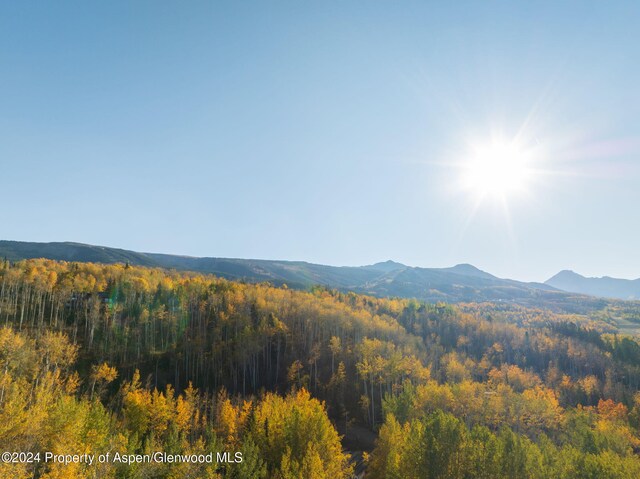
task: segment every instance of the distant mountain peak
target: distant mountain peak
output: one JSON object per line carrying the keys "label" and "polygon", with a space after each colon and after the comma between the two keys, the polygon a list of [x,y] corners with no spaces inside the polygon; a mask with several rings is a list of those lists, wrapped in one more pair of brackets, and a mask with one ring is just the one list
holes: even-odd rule
{"label": "distant mountain peak", "polygon": [[567,274],[579,276],[583,276],[579,274],[572,270],[566,269],[567,270],[563,270],[558,274]]}
{"label": "distant mountain peak", "polygon": [[463,270],[478,272],[482,272],[480,269],[468,263],[459,263],[452,267],[452,269],[456,269]]}
{"label": "distant mountain peak", "polygon": [[407,266],[401,263],[390,260],[385,261],[376,263],[365,267],[369,269],[373,269],[384,272],[389,272],[398,270],[406,268]]}
{"label": "distant mountain peak", "polygon": [[586,277],[574,272],[570,270],[562,270],[544,283],[558,289],[573,293],[586,294],[594,296],[632,300],[640,299],[640,279],[634,280],[620,279],[607,276],[599,277]]}
{"label": "distant mountain peak", "polygon": [[547,283],[558,279],[567,278],[576,278],[576,279],[580,278],[584,279],[585,277],[571,270],[562,270],[555,275],[547,281]]}
{"label": "distant mountain peak", "polygon": [[462,263],[448,268],[442,268],[442,270],[461,275],[470,276],[488,279],[495,279],[496,277],[470,264],[466,263]]}
{"label": "distant mountain peak", "polygon": [[375,262],[374,266],[381,266],[385,265],[394,266],[404,266],[404,265],[398,262],[397,262],[390,259],[385,261],[376,263]]}

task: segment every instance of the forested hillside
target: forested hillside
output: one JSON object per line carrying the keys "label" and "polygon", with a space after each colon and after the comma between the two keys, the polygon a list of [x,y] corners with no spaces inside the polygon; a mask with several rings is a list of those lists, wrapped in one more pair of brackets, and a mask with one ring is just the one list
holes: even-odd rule
{"label": "forested hillside", "polygon": [[431,302],[444,301],[452,303],[463,301],[506,301],[529,306],[540,306],[556,309],[577,308],[581,311],[597,309],[602,301],[598,299],[557,290],[553,286],[540,283],[529,283],[499,278],[467,264],[462,264],[448,268],[431,268],[411,267],[392,261],[388,261],[365,266],[331,266],[298,261],[291,261],[181,256],[177,255],[137,252],[114,248],[69,242],[36,243],[0,240],[0,257],[13,261],[28,259],[44,258],[65,261],[111,264],[123,263],[138,266],[154,267],[204,273],[236,281],[257,282],[267,281],[275,285],[286,284],[293,289],[307,289],[318,284],[334,289],[382,297],[394,296],[408,298],[416,298]]}
{"label": "forested hillside", "polygon": [[[265,284],[246,284],[199,274],[135,266],[26,260],[0,264],[0,443],[6,451],[27,452],[141,454],[157,451],[185,454],[229,451],[242,453],[242,463],[202,464],[176,463],[94,464],[0,463],[0,477],[137,477],[334,478],[351,477],[353,465],[339,438],[353,451],[370,449],[360,432],[368,429],[378,435],[375,447],[365,453],[368,478],[567,478],[640,478],[640,343],[606,322],[609,310],[588,316],[493,303],[428,304],[408,299],[384,299],[319,288],[304,292]],[[611,314],[633,315],[638,312],[610,310]]]}

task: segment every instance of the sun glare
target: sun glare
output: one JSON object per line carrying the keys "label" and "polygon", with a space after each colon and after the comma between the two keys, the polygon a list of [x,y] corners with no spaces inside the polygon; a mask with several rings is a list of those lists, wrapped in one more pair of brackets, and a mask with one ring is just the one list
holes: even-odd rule
{"label": "sun glare", "polygon": [[472,148],[467,159],[461,163],[461,174],[460,181],[462,188],[468,191],[481,199],[487,197],[502,200],[525,192],[532,177],[532,171],[528,152],[523,149],[513,142],[499,141],[494,141],[488,144],[477,146]]}

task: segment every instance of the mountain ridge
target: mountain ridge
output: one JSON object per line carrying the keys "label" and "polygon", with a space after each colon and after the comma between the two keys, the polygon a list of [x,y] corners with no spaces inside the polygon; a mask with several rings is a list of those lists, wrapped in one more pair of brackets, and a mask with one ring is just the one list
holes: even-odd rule
{"label": "mountain ridge", "polygon": [[609,276],[595,277],[585,277],[571,270],[563,270],[552,277],[548,279],[545,283],[556,288],[569,292],[594,296],[627,300],[636,300],[640,299],[640,279],[626,279],[614,278]]}
{"label": "mountain ridge", "polygon": [[41,243],[0,240],[0,256],[12,261],[24,259],[41,258],[63,261],[91,262],[111,264],[120,263],[209,274],[236,281],[259,282],[269,282],[278,286],[285,284],[295,289],[307,289],[317,286],[382,297],[405,297],[430,302],[442,301],[451,303],[470,302],[504,302],[572,312],[581,311],[599,303],[597,298],[590,298],[581,293],[567,292],[549,283],[532,283],[500,278],[465,263],[445,268],[426,268],[409,266],[390,260],[363,266],[330,266],[300,261],[202,257],[140,252],[73,242],[61,242]]}

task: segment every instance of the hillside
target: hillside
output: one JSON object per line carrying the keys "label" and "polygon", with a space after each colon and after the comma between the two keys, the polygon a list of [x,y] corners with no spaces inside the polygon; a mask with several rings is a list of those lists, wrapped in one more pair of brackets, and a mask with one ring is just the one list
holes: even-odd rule
{"label": "hillside", "polygon": [[24,242],[0,240],[0,257],[13,261],[23,259],[44,258],[62,261],[94,262],[107,264],[122,263],[128,263],[143,266],[159,266],[145,254],[120,249],[69,242],[54,242],[46,243]]}
{"label": "hillside", "polygon": [[310,291],[230,281],[209,275],[136,266],[39,260],[0,263],[0,420],[0,442],[7,450],[63,454],[147,454],[150,450],[189,455],[229,451],[242,453],[242,463],[162,463],[146,462],[61,465],[52,463],[0,462],[0,477],[70,478],[101,477],[327,478],[348,479],[352,472],[349,449],[356,458],[368,450],[367,477],[492,478],[604,477],[626,479],[640,475],[640,396],[640,343],[605,322],[609,310],[602,310],[603,320],[502,303],[430,304],[407,299],[385,299],[319,288]]}
{"label": "hillside", "polygon": [[412,267],[391,261],[358,267],[336,267],[297,261],[285,261],[221,258],[202,258],[163,254],[134,252],[120,249],[74,243],[33,243],[9,241],[0,241],[0,256],[12,260],[35,258],[43,258],[66,261],[88,261],[108,264],[123,263],[213,274],[222,278],[252,282],[269,282],[275,285],[287,284],[290,288],[305,289],[316,285],[384,297],[415,298],[426,301],[464,302],[477,301],[504,301],[533,306],[544,304],[551,309],[583,310],[592,307],[600,307],[596,300],[585,298],[576,301],[574,294],[566,294],[547,284],[528,283],[498,278],[471,265],[463,264],[448,268],[426,268]]}

